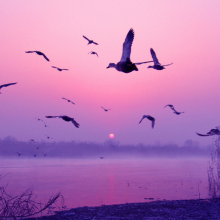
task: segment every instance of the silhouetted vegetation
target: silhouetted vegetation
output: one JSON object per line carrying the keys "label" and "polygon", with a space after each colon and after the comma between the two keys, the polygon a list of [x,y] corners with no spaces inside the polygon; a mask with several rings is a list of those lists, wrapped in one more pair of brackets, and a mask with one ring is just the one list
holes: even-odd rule
{"label": "silhouetted vegetation", "polygon": [[220,137],[218,136],[216,137],[214,137],[213,142],[214,148],[212,153],[211,154],[211,161],[208,168],[208,174],[209,188],[209,192],[210,196],[214,198],[219,197],[220,197]]}
{"label": "silhouetted vegetation", "polygon": [[171,143],[163,144],[157,143],[153,145],[146,145],[142,144],[134,145],[123,145],[116,141],[112,140],[108,140],[103,143],[93,142],[88,142],[74,141],[66,142],[62,141],[56,142],[47,142],[43,141],[39,142],[28,141],[30,142],[18,141],[12,137],[7,137],[0,140],[0,155],[6,157],[53,157],[76,158],[81,158],[98,157],[102,156],[110,158],[111,157],[169,157],[173,158],[178,157],[202,157],[206,156],[209,157],[211,152],[211,146],[208,146],[205,148],[200,147],[198,143],[194,141],[190,140],[186,141],[183,146],[179,146],[175,144]]}
{"label": "silhouetted vegetation", "polygon": [[[56,201],[60,198],[61,198],[61,203],[63,203],[63,198],[60,193],[59,193],[48,200],[46,204],[41,203],[36,200],[37,196],[33,194],[33,193],[32,189],[29,189],[19,195],[15,195],[9,194],[4,186],[0,186],[0,219],[20,219],[26,217],[34,216],[40,213],[43,214],[45,210],[50,210],[51,205],[55,205]],[[2,173],[0,176],[0,181],[2,177]]]}

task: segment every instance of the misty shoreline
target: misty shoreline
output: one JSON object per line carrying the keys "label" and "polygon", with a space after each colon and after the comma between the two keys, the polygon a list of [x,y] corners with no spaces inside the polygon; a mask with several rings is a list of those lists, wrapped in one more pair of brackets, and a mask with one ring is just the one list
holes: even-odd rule
{"label": "misty shoreline", "polygon": [[191,140],[186,141],[182,147],[172,143],[165,144],[143,145],[145,144],[130,145],[123,145],[113,140],[108,140],[102,143],[90,142],[85,142],[73,141],[67,142],[61,141],[57,142],[53,141],[30,142],[18,141],[14,138],[8,137],[4,139],[0,139],[0,157],[16,157],[29,158],[33,157],[60,158],[95,158],[99,157],[110,158],[128,158],[132,157],[143,158],[171,158],[194,157],[210,157],[212,150],[212,146],[201,147],[195,142]]}

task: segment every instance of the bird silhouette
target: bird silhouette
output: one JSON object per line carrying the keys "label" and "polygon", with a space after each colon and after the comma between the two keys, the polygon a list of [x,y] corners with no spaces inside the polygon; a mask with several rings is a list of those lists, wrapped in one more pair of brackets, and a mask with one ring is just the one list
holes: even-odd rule
{"label": "bird silhouette", "polygon": [[164,108],[168,106],[169,107],[174,111],[173,113],[177,115],[181,115],[180,114],[185,112],[177,112],[174,107],[173,105],[169,104],[164,107]]}
{"label": "bird silhouette", "polygon": [[24,51],[27,53],[35,53],[39,55],[41,55],[48,61],[50,61],[46,56],[45,54],[39,51]]}
{"label": "bird silhouette", "polygon": [[75,103],[68,99],[62,97],[62,99],[63,99],[75,105]]}
{"label": "bird silhouette", "polygon": [[21,153],[17,152],[15,152],[19,155],[17,156],[21,156]]}
{"label": "bird silhouette", "polygon": [[[4,87],[8,87],[8,86],[17,84],[17,82],[15,83],[11,83],[0,85],[0,90]],[[1,91],[0,93],[1,95]]]}
{"label": "bird silhouette", "polygon": [[39,118],[34,118],[37,119],[39,121],[40,121],[45,125],[43,126],[48,127],[45,122],[41,119]]}
{"label": "bird silhouette", "polygon": [[71,121],[74,125],[75,127],[79,128],[79,124],[74,120],[75,119],[68,116],[64,115],[62,116],[44,116],[47,118],[60,118],[67,122]]}
{"label": "bird silhouette", "polygon": [[98,58],[98,56],[97,52],[92,51],[87,54],[92,54],[97,55]]}
{"label": "bird silhouette", "polygon": [[100,157],[100,159],[103,159],[105,157]]}
{"label": "bird silhouette", "polygon": [[185,112],[180,112],[174,111],[173,113],[177,115],[179,115]]}
{"label": "bird silhouette", "polygon": [[174,64],[172,63],[165,65],[161,65],[158,60],[156,54],[152,48],[151,47],[150,52],[153,59],[154,65],[155,66],[148,66],[148,68],[152,68],[157,70],[161,70],[165,69],[164,66],[168,66]]}
{"label": "bird silhouette", "polygon": [[129,73],[133,71],[138,71],[138,68],[135,66],[145,63],[152,62],[154,61],[150,61],[138,63],[132,63],[130,59],[131,49],[132,44],[134,39],[134,33],[133,29],[130,29],[127,35],[123,44],[122,56],[120,61],[117,64],[113,63],[109,63],[109,66],[106,68],[111,68],[111,67],[116,69],[117,70],[125,73]]}
{"label": "bird silhouette", "polygon": [[83,35],[84,38],[88,41],[88,45],[94,43],[92,44],[98,45],[98,43],[94,42],[94,41],[89,39]]}
{"label": "bird silhouette", "polygon": [[208,133],[207,131],[207,134],[201,134],[196,132],[197,135],[202,136],[207,136],[220,135],[220,126],[216,127],[215,129],[211,129]]}
{"label": "bird silhouette", "polygon": [[35,142],[35,140],[34,139],[30,139],[29,142]]}
{"label": "bird silhouette", "polygon": [[107,68],[111,68],[112,67],[119,71],[126,73],[128,73],[134,71],[138,71],[138,69],[135,64],[131,62],[130,57],[131,52],[131,48],[134,37],[134,33],[133,29],[130,29],[127,35],[123,44],[123,48],[121,60],[116,64],[111,62]]}
{"label": "bird silhouette", "polygon": [[105,109],[105,108],[101,106],[101,108],[103,108],[105,112],[106,110],[106,112],[112,109]]}
{"label": "bird silhouette", "polygon": [[155,118],[151,117],[153,116],[147,115],[143,115],[143,116],[139,123],[140,124],[144,118],[145,118],[149,119],[152,123],[152,128],[154,128],[155,122]]}
{"label": "bird silhouette", "polygon": [[68,70],[70,69],[63,69],[53,66],[50,67],[55,68],[59,71]]}
{"label": "bird silhouette", "polygon": [[46,138],[49,139],[53,139],[53,138],[45,134]]}

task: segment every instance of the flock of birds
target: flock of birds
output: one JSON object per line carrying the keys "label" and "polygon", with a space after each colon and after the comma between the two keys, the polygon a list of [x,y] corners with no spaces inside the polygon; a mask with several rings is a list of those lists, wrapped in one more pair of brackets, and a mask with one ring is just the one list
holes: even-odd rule
{"label": "flock of birds", "polygon": [[[121,59],[117,64],[113,63],[109,63],[107,69],[110,68],[115,68],[116,70],[127,74],[133,71],[138,71],[138,69],[136,65],[139,65],[153,62],[155,64],[151,66],[148,66],[148,68],[152,68],[156,70],[161,70],[165,69],[165,66],[168,66],[173,64],[173,63],[162,65],[161,64],[158,59],[155,52],[151,47],[150,52],[153,61],[148,61],[144,62],[136,63],[131,62],[130,56],[131,54],[131,48],[134,38],[134,33],[133,29],[130,29],[127,35],[123,44],[122,55]],[[67,122],[72,122],[75,127],[79,129],[79,123],[73,118],[65,115],[61,115],[59,116],[44,116],[47,118],[59,118]],[[216,127],[215,129],[211,129],[207,134],[201,134],[197,133],[197,135],[201,136],[205,136],[220,135],[220,127]],[[145,118],[151,121],[151,125],[153,129],[155,125],[155,118],[149,115],[143,115],[139,123],[140,124]],[[43,56],[45,60],[49,62],[50,61],[48,57],[43,53],[39,51],[24,51],[27,53],[35,53],[40,56]],[[169,104],[163,108],[170,107],[174,114],[179,115],[185,112],[180,112],[176,111],[173,105]],[[98,45],[98,43],[97,43],[83,35],[83,38],[87,40],[89,46],[89,44],[93,44]],[[6,87],[17,84],[17,82],[13,83],[11,83],[0,85],[0,90],[4,87]],[[59,71],[67,70],[69,69],[60,68],[55,66],[51,66],[51,67],[56,69]],[[48,127],[44,121],[42,119],[36,118],[37,120],[43,122],[45,127]],[[98,56],[97,52],[91,51],[90,50],[89,54],[97,55],[98,58]],[[61,99],[63,99],[75,105],[75,103],[68,99],[64,98]],[[107,109],[101,106],[102,109],[106,112],[107,112],[112,109]],[[47,139],[50,139],[50,137],[46,135]],[[17,152],[18,156],[22,155],[21,154]]]}

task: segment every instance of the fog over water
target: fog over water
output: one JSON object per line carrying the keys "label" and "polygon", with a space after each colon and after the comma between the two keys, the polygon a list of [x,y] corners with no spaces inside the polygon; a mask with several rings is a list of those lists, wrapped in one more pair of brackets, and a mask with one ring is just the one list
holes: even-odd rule
{"label": "fog over water", "polygon": [[7,193],[15,195],[19,195],[31,187],[39,202],[47,201],[53,195],[59,192],[64,196],[66,208],[71,208],[85,206],[94,206],[139,202],[146,202],[154,200],[192,199],[205,198],[209,198],[208,189],[207,169],[209,158],[190,158],[166,159],[162,158],[158,159],[143,158],[111,159],[101,158],[91,159],[79,159],[73,158],[69,159],[53,158],[20,158],[11,159],[1,159],[0,171],[7,175],[1,179],[1,184],[7,187]]}
{"label": "fog over water", "polygon": [[138,144],[136,145],[123,145],[116,141],[112,139],[107,140],[103,143],[95,142],[71,141],[67,142],[61,141],[57,142],[53,141],[47,141],[35,142],[34,140],[26,142],[18,141],[14,138],[9,136],[3,139],[0,139],[0,155],[6,157],[20,157],[24,158],[29,157],[43,157],[76,158],[93,158],[102,157],[109,158],[144,157],[152,158],[157,157],[167,157],[171,158],[180,157],[209,157],[213,147],[209,145],[205,147],[201,147],[196,141],[186,140],[183,146],[180,146],[173,143],[161,144],[158,142],[153,145]]}
{"label": "fog over water", "polygon": [[102,143],[94,142],[80,142],[76,141],[66,142],[56,142],[52,140],[38,142],[32,141],[25,142],[16,140],[15,138],[9,136],[0,140],[0,173],[4,174],[4,178],[1,179],[1,185],[6,186],[9,194],[17,195],[22,193],[29,188],[32,188],[38,199],[42,201],[46,201],[53,195],[59,192],[64,196],[66,208],[71,208],[85,206],[93,206],[138,202],[146,202],[154,200],[161,200],[209,198],[207,169],[211,159],[212,145],[205,147],[201,147],[197,142],[187,139],[182,147],[172,143],[162,145],[158,142],[153,145],[146,145],[142,144],[134,145],[123,145],[114,140],[110,139]]}

